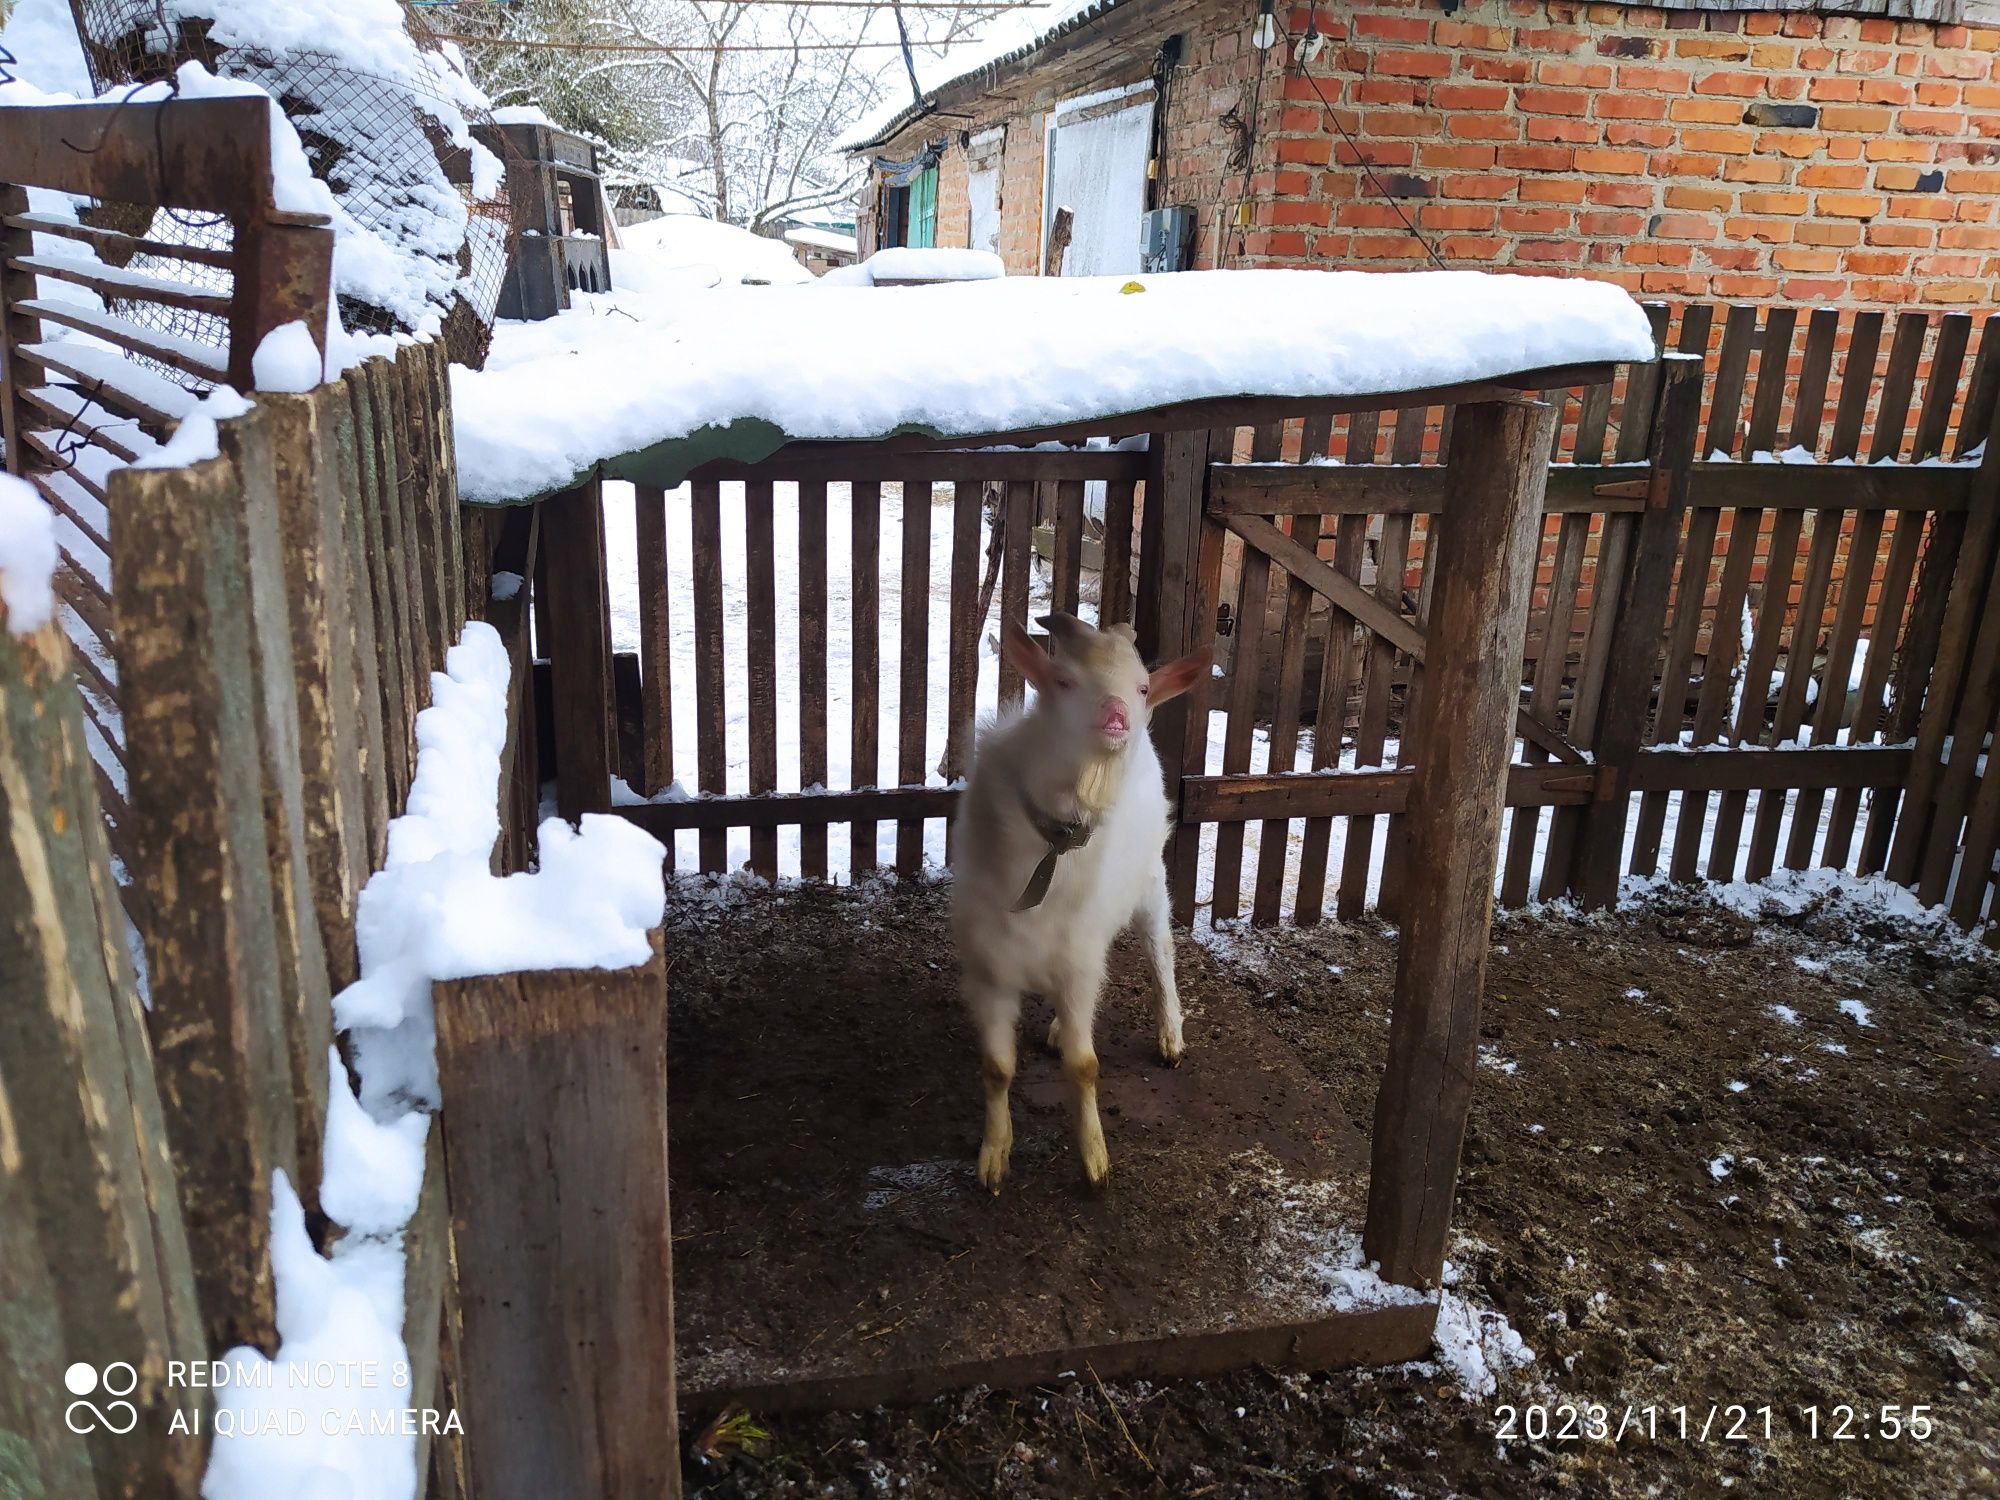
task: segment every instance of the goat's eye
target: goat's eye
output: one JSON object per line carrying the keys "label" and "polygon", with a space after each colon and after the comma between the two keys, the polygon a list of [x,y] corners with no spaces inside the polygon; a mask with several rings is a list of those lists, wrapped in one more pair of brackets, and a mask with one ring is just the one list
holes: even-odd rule
{"label": "goat's eye", "polygon": [[1066,692],[1072,690],[1075,686],[1075,681],[1071,678],[1064,676],[1060,676],[1055,679],[1055,686],[1057,690]]}
{"label": "goat's eye", "polygon": [[1149,683],[1143,680],[1138,687],[1138,695],[1142,698],[1147,697],[1149,692]]}

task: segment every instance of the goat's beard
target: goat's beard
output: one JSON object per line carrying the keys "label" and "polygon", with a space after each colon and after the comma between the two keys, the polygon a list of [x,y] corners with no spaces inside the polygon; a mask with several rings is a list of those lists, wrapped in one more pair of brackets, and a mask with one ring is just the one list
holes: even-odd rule
{"label": "goat's beard", "polygon": [[1095,818],[1107,811],[1117,796],[1124,765],[1124,746],[1096,751],[1087,756],[1078,770],[1076,795],[1080,810],[1087,817]]}

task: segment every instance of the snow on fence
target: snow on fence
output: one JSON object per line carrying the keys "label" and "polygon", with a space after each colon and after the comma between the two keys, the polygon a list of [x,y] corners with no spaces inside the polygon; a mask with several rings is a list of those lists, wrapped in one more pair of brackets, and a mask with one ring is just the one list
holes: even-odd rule
{"label": "snow on fence", "polygon": [[[1680,431],[1656,428],[1663,365],[1622,367],[1612,380],[1566,392],[1544,511],[1498,898],[1507,906],[1569,894],[1602,902],[1624,873],[1727,880],[1812,865],[1900,873],[1971,922],[1985,911],[1987,881],[1952,879],[1965,829],[1970,870],[1992,860],[1963,767],[1935,778],[1913,820],[1905,803],[1922,715],[1956,710],[1973,616],[1947,633],[1945,603],[1960,565],[1977,591],[1994,484],[1979,462],[2000,379],[2000,320],[1988,320],[1974,348],[1968,316],[1695,306],[1648,309],[1658,346],[1697,357]],[[711,463],[677,491],[612,482],[565,496],[587,530],[606,525],[602,649],[618,708],[584,756],[617,772],[612,788],[557,747],[553,765],[566,810],[614,802],[673,847],[680,869],[851,879],[888,865],[907,875],[942,865],[969,733],[978,716],[1019,697],[986,647],[1002,621],[1079,605],[1086,618],[1129,619],[1152,583],[1147,493],[1157,460],[1108,424],[1092,443],[1051,451],[787,450],[759,464]],[[1216,430],[1203,449],[1204,615],[1223,660],[1176,799],[1193,842],[1176,879],[1181,909],[1268,922],[1396,907],[1402,880],[1399,829],[1423,681],[1422,654],[1454,413],[1438,405],[1299,416]],[[1620,747],[1619,792],[1600,779],[1608,744]],[[543,608],[541,640],[562,656],[562,628]]]}

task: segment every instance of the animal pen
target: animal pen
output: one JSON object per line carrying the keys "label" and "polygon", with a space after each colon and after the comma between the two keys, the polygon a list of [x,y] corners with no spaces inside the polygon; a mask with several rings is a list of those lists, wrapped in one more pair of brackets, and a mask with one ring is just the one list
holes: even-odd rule
{"label": "animal pen", "polygon": [[[609,453],[577,484],[503,508],[459,503],[450,383],[436,344],[415,344],[220,423],[217,455],[176,468],[131,468],[188,408],[181,376],[239,383],[263,334],[323,311],[329,231],[271,207],[261,100],[44,111],[0,137],[0,286],[6,455],[62,516],[64,625],[5,649],[8,806],[39,852],[0,861],[8,920],[35,958],[0,1017],[0,1079],[20,1149],[0,1152],[0,1237],[25,1275],[23,1348],[139,1352],[141,1437],[78,1443],[48,1424],[34,1393],[0,1386],[0,1412],[58,1492],[194,1494],[203,1452],[167,1429],[206,1394],[165,1385],[165,1361],[277,1346],[271,1174],[282,1169],[324,1240],[315,1190],[328,1102],[329,996],[357,978],[357,892],[389,859],[420,754],[414,723],[468,619],[493,626],[510,663],[497,871],[529,867],[544,784],[563,819],[616,814],[720,877],[741,834],[753,875],[924,874],[928,837],[947,827],[979,711],[1023,694],[1004,671],[981,689],[987,567],[1001,621],[1053,608],[1135,623],[1148,661],[1218,642],[1222,670],[1153,720],[1177,818],[1166,857],[1179,920],[1309,923],[1378,905],[1401,929],[1387,1059],[1371,1127],[1293,1118],[1335,1171],[1368,1178],[1364,1251],[1388,1286],[1365,1306],[1303,1312],[1259,1304],[1253,1288],[1099,1316],[1081,1285],[1047,1282],[1048,1309],[997,1341],[934,1300],[917,1330],[705,1358],[736,1294],[783,1304],[787,1286],[733,1281],[668,1229],[667,974],[697,947],[624,969],[530,970],[444,979],[434,986],[440,1124],[406,1240],[411,1404],[456,1405],[465,1435],[419,1449],[434,1494],[671,1494],[674,1403],[861,1406],[962,1384],[1413,1359],[1429,1345],[1475,1059],[1491,905],[1562,896],[1601,907],[1626,873],[1717,880],[1825,865],[1884,871],[1971,925],[1989,915],[2000,789],[1978,766],[2000,702],[2000,455],[1992,445],[2000,334],[1952,314],[1651,307],[1654,361],[1507,372],[1450,387],[1329,397],[1238,395],[1017,432],[786,442],[759,457]],[[1256,1021],[1217,1015],[1229,1038],[1165,1078],[1124,1077],[1135,1117],[1186,1121],[1186,1171],[1230,1170],[1204,1147],[1262,1086]],[[230,249],[195,249],[28,212],[26,186],[226,216]],[[606,487],[631,485],[637,657],[616,651]],[[50,257],[51,239],[230,271],[226,289]],[[228,331],[206,350],[151,332],[133,306],[200,302]],[[95,316],[39,297],[37,276],[79,281],[107,299]],[[1060,1240],[1072,1200],[1044,1194],[1028,1231]],[[138,1002],[119,899],[141,940],[150,1010]],[[731,776],[733,683],[746,700],[741,779]],[[51,321],[101,342],[44,341]],[[674,1137],[677,1161],[713,1143]]]}

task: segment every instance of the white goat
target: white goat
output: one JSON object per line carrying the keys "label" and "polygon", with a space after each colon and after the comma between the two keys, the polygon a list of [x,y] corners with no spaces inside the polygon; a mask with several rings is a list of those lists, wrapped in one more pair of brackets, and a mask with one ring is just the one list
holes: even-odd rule
{"label": "white goat", "polygon": [[1125,623],[1098,630],[1064,613],[1042,617],[1054,652],[1046,654],[1018,623],[1006,626],[1001,656],[1037,690],[1032,710],[1000,719],[982,735],[957,817],[952,912],[965,998],[982,1045],[986,1109],[979,1181],[997,1195],[1007,1172],[1012,1142],[1009,1102],[1021,996],[1031,990],[1055,1002],[1048,1044],[1061,1054],[1073,1091],[1076,1132],[1085,1178],[1102,1186],[1110,1167],[1095,1099],[1098,1068],[1091,1028],[1111,942],[1137,921],[1155,979],[1159,1055],[1174,1066],[1184,1051],[1162,850],[1170,828],[1160,762],[1147,733],[1152,710],[1192,686],[1208,668],[1206,649],[1148,673]]}

